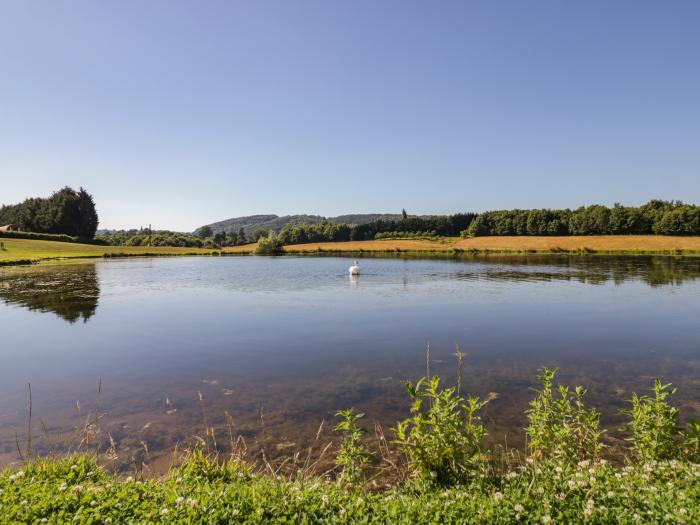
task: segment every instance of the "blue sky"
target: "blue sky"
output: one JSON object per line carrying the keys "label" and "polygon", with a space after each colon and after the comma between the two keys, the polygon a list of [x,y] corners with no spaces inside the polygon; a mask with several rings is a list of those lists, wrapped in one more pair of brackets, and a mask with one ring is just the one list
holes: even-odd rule
{"label": "blue sky", "polygon": [[572,207],[595,202],[639,204],[655,197],[700,203],[700,2],[592,1],[433,2],[381,1],[189,1],[4,1],[0,5],[0,204],[46,194],[65,185],[84,186],[96,197],[102,227],[136,227],[153,222],[154,227],[187,230],[218,219],[257,213],[316,213],[324,215],[358,212],[446,213],[516,207]]}

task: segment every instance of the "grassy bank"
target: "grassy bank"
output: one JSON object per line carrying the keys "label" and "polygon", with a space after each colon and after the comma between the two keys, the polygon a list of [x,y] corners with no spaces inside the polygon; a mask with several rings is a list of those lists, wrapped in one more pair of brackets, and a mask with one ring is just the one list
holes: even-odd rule
{"label": "grassy bank", "polygon": [[[108,246],[40,240],[1,238],[3,247],[0,251],[0,265],[29,264],[45,261],[78,258],[97,258],[115,256],[165,256],[188,255],[206,255],[219,254],[221,250],[214,250],[198,248],[156,247],[140,246],[136,247]],[[250,247],[242,246],[225,250],[229,253],[252,251]]]}
{"label": "grassy bank", "polygon": [[194,454],[166,477],[158,480],[144,480],[106,475],[93,460],[84,456],[31,463],[21,470],[8,470],[0,474],[0,513],[3,523],[247,523],[365,524],[568,523],[698,523],[700,519],[700,466],[681,462],[646,463],[622,468],[600,463],[583,463],[568,467],[549,462],[528,464],[503,475],[486,476],[458,487],[446,488],[396,488],[380,491],[344,485],[319,478],[297,480],[281,479],[251,471],[249,467],[234,460],[218,464],[199,454]]}

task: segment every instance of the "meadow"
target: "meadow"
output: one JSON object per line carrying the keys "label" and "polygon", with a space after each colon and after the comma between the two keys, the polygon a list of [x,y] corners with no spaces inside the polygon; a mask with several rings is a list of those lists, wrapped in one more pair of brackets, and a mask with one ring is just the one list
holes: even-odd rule
{"label": "meadow", "polygon": [[[0,265],[30,264],[45,261],[69,259],[133,256],[164,256],[187,255],[212,255],[219,254],[220,250],[198,248],[162,247],[136,246],[132,247],[99,245],[39,240],[0,238],[2,245],[0,252]],[[245,246],[226,249],[230,253],[236,253],[240,251],[247,251]]]}
{"label": "meadow", "polygon": [[466,238],[445,237],[433,240],[423,239],[387,239],[364,241],[336,242],[327,242],[285,246],[285,251],[291,253],[324,252],[345,252],[349,253],[402,251],[411,252],[446,252],[503,253],[590,253],[613,254],[691,254],[700,253],[700,237],[678,237],[655,235],[608,235],[606,236],[501,236]]}

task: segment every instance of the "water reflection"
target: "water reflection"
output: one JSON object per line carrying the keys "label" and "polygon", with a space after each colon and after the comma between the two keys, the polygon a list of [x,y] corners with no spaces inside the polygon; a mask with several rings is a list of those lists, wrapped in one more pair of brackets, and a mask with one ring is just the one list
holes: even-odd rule
{"label": "water reflection", "polygon": [[87,322],[96,312],[98,306],[100,291],[100,285],[95,263],[84,263],[64,266],[53,266],[21,268],[0,272],[0,297],[6,304],[22,306],[30,310],[45,313],[52,313],[72,324],[80,320]]}
{"label": "water reflection", "polygon": [[[45,421],[51,436],[84,423],[86,407],[94,406],[97,380],[102,379],[103,436],[112,435],[126,464],[147,445],[152,459],[202,431],[202,395],[218,437],[227,433],[226,413],[235,417],[236,429],[252,445],[280,444],[279,454],[288,454],[290,443],[300,447],[314,441],[321,421],[332,421],[337,410],[353,406],[387,427],[406,414],[407,402],[402,382],[425,374],[425,345],[431,344],[431,371],[451,384],[455,378],[455,343],[465,351],[464,390],[483,397],[498,392],[485,415],[494,442],[523,443],[524,414],[538,367],[559,367],[562,382],[587,386],[591,405],[601,410],[608,440],[619,439],[620,411],[633,391],[644,392],[657,376],[678,386],[677,402],[686,417],[700,418],[700,355],[697,313],[700,302],[700,258],[682,257],[544,256],[490,256],[484,257],[443,257],[431,259],[389,256],[361,259],[362,276],[348,277],[348,257],[244,257],[132,259],[0,270],[0,463],[16,460],[15,429],[26,428],[27,382],[32,384],[35,416]],[[261,428],[261,410],[265,414],[265,433]],[[330,429],[322,438],[333,439]]]}

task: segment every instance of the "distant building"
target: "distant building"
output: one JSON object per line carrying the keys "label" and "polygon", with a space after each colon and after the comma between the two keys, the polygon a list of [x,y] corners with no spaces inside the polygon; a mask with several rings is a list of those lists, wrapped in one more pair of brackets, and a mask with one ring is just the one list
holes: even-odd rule
{"label": "distant building", "polygon": [[13,224],[6,224],[8,225],[0,226],[0,232],[20,231],[20,229],[17,225]]}

